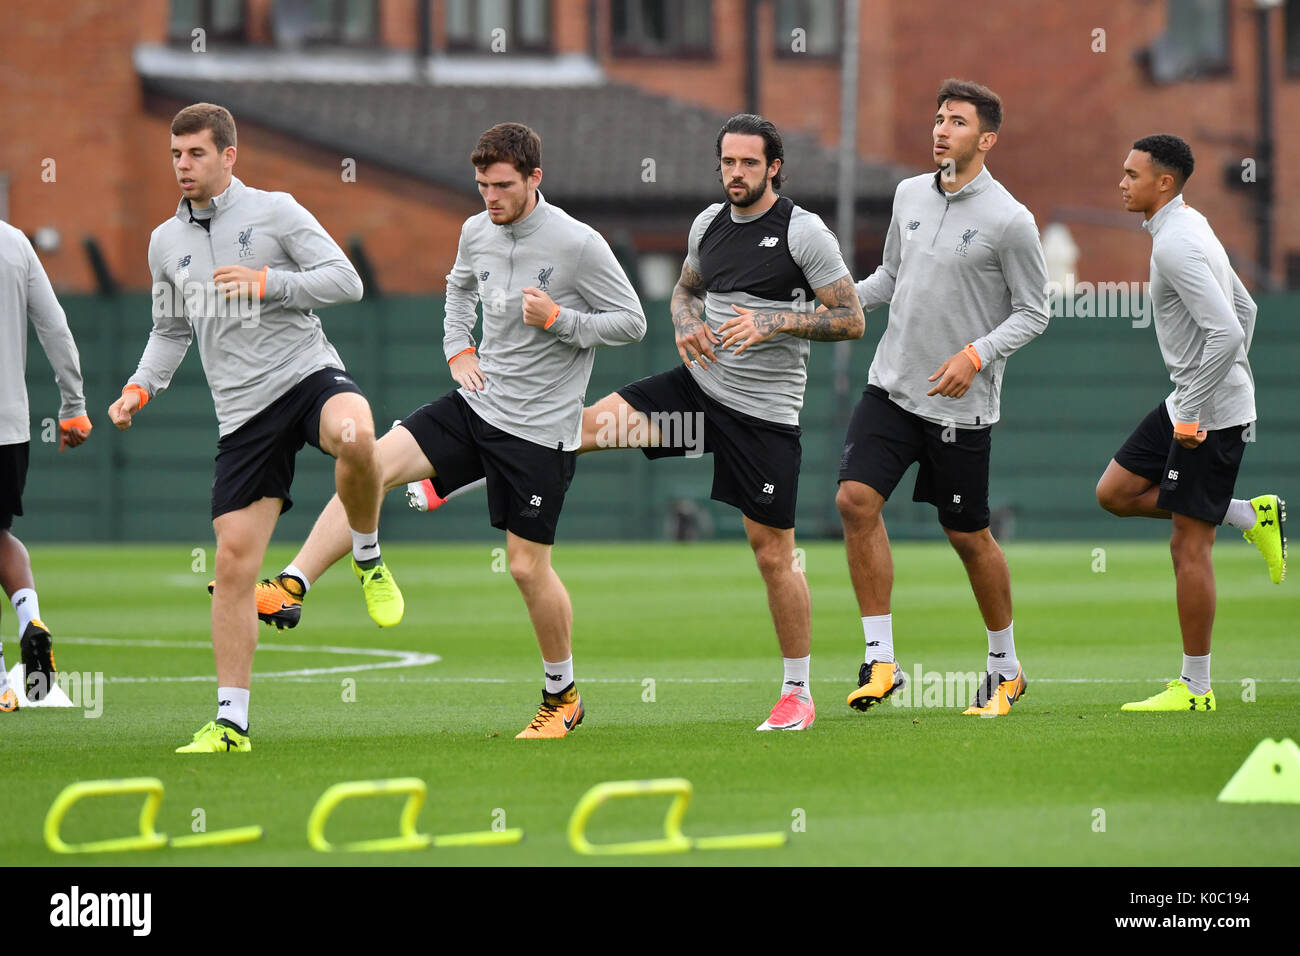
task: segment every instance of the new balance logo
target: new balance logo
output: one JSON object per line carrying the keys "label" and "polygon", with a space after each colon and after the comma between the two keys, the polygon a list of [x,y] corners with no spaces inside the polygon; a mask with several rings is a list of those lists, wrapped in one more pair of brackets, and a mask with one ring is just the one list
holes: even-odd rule
{"label": "new balance logo", "polygon": [[779,241],[779,237],[775,236],[767,236],[762,239],[758,243],[760,247],[768,248],[772,248],[776,247]]}
{"label": "new balance logo", "polygon": [[485,282],[488,278],[491,273],[488,271],[483,271],[477,274],[480,281]]}
{"label": "new balance logo", "polygon": [[1002,652],[994,653],[990,652],[988,656],[997,659],[1002,659],[1007,656],[1006,652]]}
{"label": "new balance logo", "polygon": [[880,642],[878,641],[868,641],[865,646],[870,647],[874,647],[879,646]]}
{"label": "new balance logo", "polygon": [[546,679],[555,682],[562,680],[562,675],[553,675],[546,673],[545,675]]}
{"label": "new balance logo", "polygon": [[233,702],[230,700],[219,700],[219,706],[230,706]]}
{"label": "new balance logo", "polygon": [[15,610],[28,600],[27,599],[26,596],[24,596],[14,603]]}
{"label": "new balance logo", "polygon": [[1170,470],[1167,475],[1168,479],[1174,481],[1178,480],[1179,474],[1178,470]]}

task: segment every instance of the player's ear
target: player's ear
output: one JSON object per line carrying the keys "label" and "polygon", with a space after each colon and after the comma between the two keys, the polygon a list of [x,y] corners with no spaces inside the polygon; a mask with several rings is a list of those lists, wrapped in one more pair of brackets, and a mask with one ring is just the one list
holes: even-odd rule
{"label": "player's ear", "polygon": [[532,170],[527,180],[529,188],[534,190],[538,188],[542,180],[543,172],[541,168],[537,167]]}
{"label": "player's ear", "polygon": [[979,150],[987,152],[992,149],[996,143],[999,135],[993,131],[988,131],[981,134],[978,145]]}
{"label": "player's ear", "polygon": [[232,168],[235,164],[237,156],[237,149],[234,145],[228,147],[222,152],[223,168]]}

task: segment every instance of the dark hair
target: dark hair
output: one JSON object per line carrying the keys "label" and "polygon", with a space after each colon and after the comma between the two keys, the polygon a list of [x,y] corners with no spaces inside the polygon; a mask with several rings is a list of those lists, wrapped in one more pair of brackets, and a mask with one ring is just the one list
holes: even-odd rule
{"label": "dark hair", "polygon": [[471,163],[481,171],[498,162],[510,163],[526,180],[534,169],[541,168],[541,138],[535,131],[523,124],[508,122],[495,125],[481,135],[470,158]]}
{"label": "dark hair", "polygon": [[724,135],[729,134],[757,135],[763,137],[765,162],[769,166],[776,160],[782,160],[782,167],[772,179],[773,189],[779,189],[784,181],[784,153],[782,140],[780,134],[772,122],[754,114],[736,114],[726,121],[718,133],[715,145],[715,152],[720,164],[722,150],[721,145]]}
{"label": "dark hair", "polygon": [[1194,158],[1189,144],[1179,137],[1171,134],[1157,134],[1140,138],[1133,143],[1132,148],[1150,154],[1153,163],[1172,173],[1180,189],[1194,171]]}
{"label": "dark hair", "polygon": [[173,118],[170,129],[172,135],[187,135],[209,130],[218,152],[223,152],[228,147],[236,146],[237,142],[235,122],[231,113],[225,107],[204,102],[191,105],[179,111]]}
{"label": "dark hair", "polygon": [[943,82],[937,93],[937,106],[941,107],[950,99],[968,102],[975,107],[980,126],[980,132],[997,132],[1002,122],[1003,116],[1002,102],[999,96],[990,89],[977,83],[953,78],[949,78]]}

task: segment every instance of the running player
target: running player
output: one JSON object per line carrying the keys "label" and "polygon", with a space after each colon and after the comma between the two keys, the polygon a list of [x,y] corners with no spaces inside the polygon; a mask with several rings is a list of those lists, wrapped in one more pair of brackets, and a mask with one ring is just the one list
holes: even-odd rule
{"label": "running player", "polygon": [[222,107],[201,102],[180,110],[171,123],[171,160],[182,195],[175,215],[153,231],[148,257],[153,279],[154,326],[137,369],[108,413],[119,429],[130,428],[134,415],[166,388],[195,336],[214,402],[220,430],[211,511],[217,542],[211,630],[218,681],[218,715],[176,752],[249,751],[248,710],[258,616],[271,620],[271,610],[255,607],[253,586],[278,516],[293,505],[290,493],[296,454],[306,442],[336,458],[336,486],[346,508],[355,565],[370,614],[382,626],[398,623],[402,615],[402,597],[381,559],[377,529],[381,492],[370,407],[322,330],[313,308],[359,300],[363,286],[353,266],[317,221],[287,193],[251,189],[234,176],[236,133],[233,116]]}
{"label": "running player", "polygon": [[843,521],[850,574],[862,618],[867,654],[848,704],[863,712],[906,684],[894,654],[891,606],[893,562],[881,509],[909,465],[921,462],[912,500],[936,505],[940,525],[965,567],[988,634],[987,667],[967,714],[1005,715],[1027,687],[1014,645],[1010,576],[1004,555],[989,529],[988,487],[992,425],[1000,418],[1000,391],[1007,358],[1047,329],[1046,263],[1033,217],[985,168],[986,156],[996,143],[1003,114],[999,96],[980,84],[950,79],[939,88],[932,130],[933,160],[939,171],[904,180],[898,187],[881,267],[856,286],[864,310],[890,304],[887,329],[876,351],[862,399],[854,412],[845,442],[836,501]]}
{"label": "running player", "polygon": [[[544,686],[541,707],[517,738],[561,738],[583,721],[585,709],[575,681],[571,646],[572,608],[568,594],[550,560],[564,498],[573,476],[582,427],[581,409],[597,346],[640,341],[647,327],[639,300],[605,240],[594,230],[547,202],[541,193],[541,140],[533,130],[518,123],[503,123],[483,132],[470,158],[486,209],[463,224],[455,265],[447,280],[444,352],[459,388],[418,409],[379,440],[376,447],[385,489],[429,479],[437,495],[444,497],[465,486],[485,480],[490,524],[505,531],[509,569],[524,599],[543,659]],[[325,508],[293,563],[310,584],[347,550],[347,526],[337,497]],[[287,626],[296,624],[301,598],[283,585],[283,577],[259,585],[259,592],[293,608]],[[483,332],[477,347],[472,333],[479,301],[483,306]]]}
{"label": "running player", "polygon": [[[25,234],[7,223],[0,222],[0,583],[17,616],[25,695],[32,701],[44,699],[56,679],[51,634],[42,620],[28,551],[11,530],[14,517],[23,515],[21,498],[27,473],[30,441],[29,403],[25,379],[28,325],[30,321],[53,368],[61,396],[58,430],[59,448],[76,447],[87,439],[93,427],[86,413],[78,351],[61,308],[43,268]],[[18,695],[9,685],[0,641],[0,712],[12,712],[19,707]]]}
{"label": "running player", "polygon": [[[710,452],[714,457],[713,498],[738,508],[767,591],[769,607],[784,662],[784,676],[778,701],[758,730],[803,730],[814,724],[815,710],[810,687],[811,603],[807,584],[795,553],[795,510],[801,458],[799,414],[804,398],[810,342],[861,338],[865,323],[836,239],[820,219],[777,193],[783,182],[783,144],[775,125],[759,116],[739,113],[723,125],[714,144],[726,201],[712,204],[697,216],[689,232],[687,256],[672,298],[672,315],[681,367],[631,383],[583,411],[583,452],[614,447],[640,447],[649,459]],[[826,307],[815,311],[815,299]]]}
{"label": "running player", "polygon": [[1183,655],[1180,677],[1146,700],[1122,704],[1125,711],[1213,711],[1217,707],[1210,679],[1211,636],[1216,607],[1216,588],[1211,552],[1218,524],[1227,523],[1239,529],[1264,555],[1272,581],[1279,584],[1285,575],[1285,502],[1273,493],[1245,500],[1232,497],[1250,426],[1256,419],[1253,376],[1247,356],[1253,335],[1257,309],[1204,216],[1184,202],[1183,189],[1195,166],[1191,147],[1178,136],[1159,134],[1136,140],[1126,158],[1119,190],[1126,210],[1141,213],[1152,240],[1149,295],[1155,331],[1174,391],[1144,418],[1109,463],[1097,486],[1098,503],[1115,515],[1171,519],[1171,545]]}

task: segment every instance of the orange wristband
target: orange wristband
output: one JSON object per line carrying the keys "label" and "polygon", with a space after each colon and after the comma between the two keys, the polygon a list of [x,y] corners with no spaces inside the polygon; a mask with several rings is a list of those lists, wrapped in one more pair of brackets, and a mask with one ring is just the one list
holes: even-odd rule
{"label": "orange wristband", "polygon": [[553,325],[559,316],[561,311],[561,306],[557,305],[542,328],[548,329]]}
{"label": "orange wristband", "polygon": [[59,424],[60,428],[65,431],[73,428],[77,428],[85,431],[88,433],[92,430],[93,426],[88,416],[83,414],[83,415],[60,421]]}
{"label": "orange wristband", "polygon": [[139,409],[143,409],[150,399],[150,397],[145,389],[137,384],[132,383],[125,386],[122,391],[123,395],[134,392],[138,395],[139,403]]}
{"label": "orange wristband", "polygon": [[470,346],[453,356],[447,360],[449,365],[456,359],[468,353],[473,354],[477,351],[473,346]]}
{"label": "orange wristband", "polygon": [[962,351],[972,362],[978,372],[982,367],[982,363],[978,352],[972,344],[968,344]]}
{"label": "orange wristband", "polygon": [[1198,432],[1199,421],[1188,423],[1179,422],[1174,424],[1174,436],[1186,436],[1195,437]]}
{"label": "orange wristband", "polygon": [[265,293],[267,274],[270,266],[266,266],[260,271],[257,285],[258,297],[260,299],[265,299]]}

